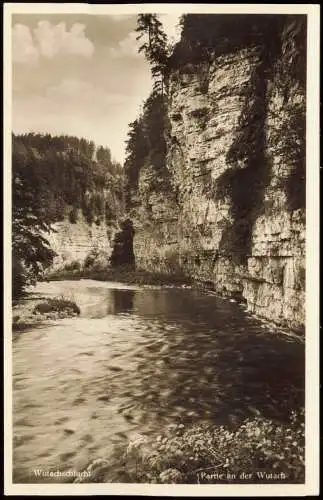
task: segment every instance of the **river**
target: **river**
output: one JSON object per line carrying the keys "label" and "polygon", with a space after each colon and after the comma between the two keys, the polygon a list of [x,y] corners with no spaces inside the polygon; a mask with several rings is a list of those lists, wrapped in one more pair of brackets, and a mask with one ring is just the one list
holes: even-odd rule
{"label": "river", "polygon": [[38,468],[45,470],[83,470],[91,461],[112,456],[115,449],[126,444],[135,434],[156,435],[171,424],[182,423],[186,426],[201,420],[222,423],[239,421],[247,416],[258,414],[278,419],[285,419],[289,409],[302,405],[304,396],[304,344],[302,340],[285,334],[253,317],[238,303],[216,297],[212,292],[203,292],[187,288],[131,287],[116,283],[82,280],[39,283],[33,291],[33,296],[54,297],[62,295],[75,300],[81,309],[80,317],[57,320],[13,335],[13,482],[36,482],[33,471]]}

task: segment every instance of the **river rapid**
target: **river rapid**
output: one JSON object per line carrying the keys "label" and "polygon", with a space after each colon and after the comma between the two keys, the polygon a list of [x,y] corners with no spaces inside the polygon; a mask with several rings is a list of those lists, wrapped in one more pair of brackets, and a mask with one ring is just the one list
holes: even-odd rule
{"label": "river rapid", "polygon": [[13,335],[13,480],[18,483],[47,481],[35,477],[34,470],[82,470],[97,459],[109,459],[118,447],[125,447],[134,435],[154,436],[173,424],[183,423],[185,427],[205,419],[217,423],[238,422],[249,415],[261,415],[284,420],[290,410],[304,404],[304,342],[254,318],[238,303],[216,297],[212,292],[204,292],[187,288],[131,287],[116,283],[81,280],[39,283],[32,292],[35,297],[55,297],[63,295],[76,301],[81,310],[80,316],[47,323]]}

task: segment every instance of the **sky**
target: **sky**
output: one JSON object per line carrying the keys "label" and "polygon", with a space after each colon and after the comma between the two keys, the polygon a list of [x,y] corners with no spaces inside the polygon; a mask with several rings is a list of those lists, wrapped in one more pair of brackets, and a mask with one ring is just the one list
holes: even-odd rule
{"label": "sky", "polygon": [[[137,50],[139,42],[135,39],[136,15],[44,14],[13,14],[12,19],[12,125],[14,133],[34,132],[72,135],[92,140],[97,144],[109,147],[115,160],[123,163],[125,156],[125,144],[129,123],[137,117],[143,102],[148,96],[152,86],[151,76],[148,64],[144,58]],[[165,32],[171,40],[177,41],[179,36],[177,25],[179,19],[179,15],[161,14],[160,19],[163,23]]]}

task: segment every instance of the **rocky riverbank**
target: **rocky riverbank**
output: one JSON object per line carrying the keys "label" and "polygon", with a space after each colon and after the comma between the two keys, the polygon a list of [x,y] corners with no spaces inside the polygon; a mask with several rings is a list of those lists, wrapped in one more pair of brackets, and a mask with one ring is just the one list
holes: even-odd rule
{"label": "rocky riverbank", "polygon": [[138,434],[121,454],[116,464],[103,460],[98,460],[90,464],[74,482],[80,483],[99,482],[125,482],[163,484],[228,484],[265,483],[269,484],[286,483],[302,483],[305,479],[305,437],[304,410],[297,412],[291,410],[290,419],[286,422],[279,422],[257,415],[253,418],[248,418],[239,425],[231,426],[200,424],[186,427],[182,424],[172,425],[154,439],[148,439],[144,435]]}
{"label": "rocky riverbank", "polygon": [[46,321],[54,321],[65,318],[78,316],[80,313],[80,309],[74,301],[62,297],[54,298],[37,298],[32,296],[30,296],[25,298],[13,305],[12,316],[12,327],[13,331],[20,331],[37,326],[38,326]]}
{"label": "rocky riverbank", "polygon": [[[195,279],[182,273],[172,274],[157,272],[152,272],[142,269],[133,269],[125,267],[111,268],[101,269],[92,269],[88,270],[84,269],[67,269],[58,271],[54,271],[47,275],[47,281],[55,281],[89,279],[106,282],[110,281],[122,283],[130,286],[135,285],[146,287],[152,287],[154,286],[192,288],[200,290],[206,290],[210,292],[234,302],[239,302],[246,310],[246,312],[251,312],[254,316],[258,316],[253,310],[249,309],[244,299],[239,295],[229,294],[226,298],[224,293],[219,293],[215,288],[214,283],[210,281]],[[304,337],[305,331],[303,327],[293,328],[287,326],[283,326],[263,317],[258,317],[265,327],[269,327],[278,332],[287,335],[300,337]]]}

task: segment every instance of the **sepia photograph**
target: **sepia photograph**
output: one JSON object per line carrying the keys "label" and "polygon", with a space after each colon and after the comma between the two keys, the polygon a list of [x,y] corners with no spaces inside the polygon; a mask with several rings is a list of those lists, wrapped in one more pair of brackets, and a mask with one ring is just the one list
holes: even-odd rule
{"label": "sepia photograph", "polygon": [[118,5],[6,3],[5,8],[4,54],[5,80],[5,194],[5,474],[7,494],[125,494],[186,496],[231,494],[264,496],[318,494],[318,336],[319,62],[319,5],[247,5],[149,4]]}

